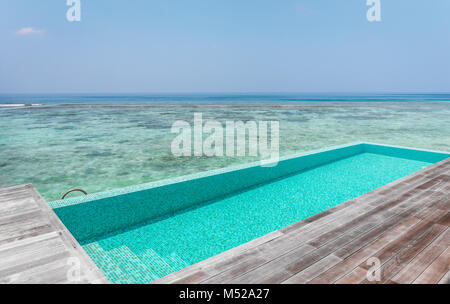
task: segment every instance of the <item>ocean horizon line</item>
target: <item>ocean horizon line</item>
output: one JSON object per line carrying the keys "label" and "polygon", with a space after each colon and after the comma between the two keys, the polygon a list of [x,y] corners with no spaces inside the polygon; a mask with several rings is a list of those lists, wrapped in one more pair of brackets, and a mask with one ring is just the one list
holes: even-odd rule
{"label": "ocean horizon line", "polygon": [[0,106],[15,105],[24,105],[28,106],[46,104],[91,104],[95,105],[118,104],[198,104],[202,105],[209,104],[274,104],[319,103],[340,102],[344,103],[349,102],[446,102],[450,101],[450,94],[432,93],[397,93],[393,94],[383,93],[278,93],[210,93],[162,94],[146,94],[133,93],[129,94],[16,94],[6,95],[0,93]]}
{"label": "ocean horizon line", "polygon": [[334,95],[338,96],[342,95],[357,96],[375,96],[388,95],[392,96],[401,95],[450,95],[450,92],[423,92],[419,91],[415,92],[407,92],[397,91],[393,92],[383,91],[378,92],[364,91],[349,91],[335,92],[331,91],[327,92],[318,92],[310,91],[312,92],[278,91],[270,91],[266,92],[262,91],[236,91],[228,92],[214,91],[172,92],[163,91],[159,92],[51,92],[53,93],[45,92],[6,92],[0,93],[0,97],[9,96],[86,96],[156,96],[161,95],[165,96],[194,95],[223,95],[227,96],[242,95],[316,95],[320,96],[321,95],[330,96]]}

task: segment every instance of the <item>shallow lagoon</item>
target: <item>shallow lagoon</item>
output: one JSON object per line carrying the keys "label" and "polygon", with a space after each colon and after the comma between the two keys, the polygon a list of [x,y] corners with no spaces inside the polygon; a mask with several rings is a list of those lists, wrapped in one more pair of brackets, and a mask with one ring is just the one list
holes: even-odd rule
{"label": "shallow lagoon", "polygon": [[210,157],[176,158],[170,153],[170,146],[175,134],[170,133],[171,124],[178,120],[192,121],[194,112],[202,112],[204,120],[213,119],[223,122],[230,120],[280,120],[280,155],[284,155],[358,141],[363,141],[445,151],[450,151],[450,105],[449,101],[399,102],[317,102],[277,103],[203,104],[181,103],[165,105],[149,104],[134,105],[130,104],[51,104],[22,108],[0,108],[0,187],[29,183],[33,183],[48,201],[59,199],[66,190],[79,187],[91,193],[248,162],[256,160],[250,157]]}

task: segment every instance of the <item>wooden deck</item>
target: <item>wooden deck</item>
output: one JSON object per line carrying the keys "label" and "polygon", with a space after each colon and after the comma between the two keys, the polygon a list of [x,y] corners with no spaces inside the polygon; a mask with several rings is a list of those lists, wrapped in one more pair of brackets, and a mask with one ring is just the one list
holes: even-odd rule
{"label": "wooden deck", "polygon": [[[160,279],[156,283],[337,283],[450,283],[450,217],[449,213],[450,201],[450,158],[430,167],[357,198],[275,232],[269,234]],[[379,270],[379,281],[374,281],[376,272],[371,276],[367,277],[368,269]]]}
{"label": "wooden deck", "polygon": [[107,283],[108,281],[94,264],[47,204],[32,185],[25,185],[15,187],[0,189],[0,283]]}

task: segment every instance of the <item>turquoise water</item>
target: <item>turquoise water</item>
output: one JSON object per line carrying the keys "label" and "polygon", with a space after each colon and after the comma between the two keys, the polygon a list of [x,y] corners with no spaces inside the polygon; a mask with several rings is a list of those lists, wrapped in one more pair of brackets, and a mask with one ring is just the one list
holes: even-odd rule
{"label": "turquoise water", "polygon": [[147,283],[190,265],[313,215],[370,191],[430,165],[426,162],[370,153],[362,153],[281,179],[201,205],[165,218],[151,221],[126,231],[120,231],[82,244],[85,250],[112,283]]}
{"label": "turquoise water", "polygon": [[0,94],[0,104],[33,104],[134,104],[181,104],[186,105],[199,104],[203,105],[208,104],[234,105],[239,104],[274,104],[324,102],[394,102],[423,102],[450,101],[450,94],[440,93],[429,94],[385,93],[373,94],[325,93],[245,93],[235,94],[205,93],[189,94],[132,94],[128,95],[100,94],[92,94],[88,95],[72,94],[67,95],[55,94],[50,95],[32,94]]}
{"label": "turquoise water", "polygon": [[354,142],[363,141],[445,151],[450,151],[450,95],[420,95],[332,96],[322,95],[300,96],[293,95],[179,96],[52,96],[25,96],[0,96],[0,104],[13,103],[36,103],[42,106],[11,108],[0,106],[0,188],[32,182],[47,201],[58,200],[68,189],[81,188],[90,193],[109,190],[173,177],[255,161],[253,157],[204,157],[178,158],[171,156],[170,145],[175,135],[170,133],[171,124],[178,120],[185,120],[192,123],[194,112],[202,112],[204,119],[215,119],[221,122],[229,120],[278,120],[280,124],[280,156]]}

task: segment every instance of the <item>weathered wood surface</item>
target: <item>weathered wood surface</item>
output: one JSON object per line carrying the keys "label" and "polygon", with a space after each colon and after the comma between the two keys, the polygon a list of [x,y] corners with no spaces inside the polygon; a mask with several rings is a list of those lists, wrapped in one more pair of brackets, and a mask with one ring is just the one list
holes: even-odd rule
{"label": "weathered wood surface", "polygon": [[[390,184],[292,225],[264,236],[167,276],[153,283],[402,283],[449,283],[450,277],[450,217],[449,213],[450,201],[450,158]],[[369,270],[379,270],[379,281],[373,281],[371,276],[366,276]],[[379,263],[379,268],[367,262],[372,262],[375,257]]]}
{"label": "weathered wood surface", "polygon": [[107,283],[108,281],[88,256],[33,186],[32,184],[0,189],[0,283],[44,283]]}

